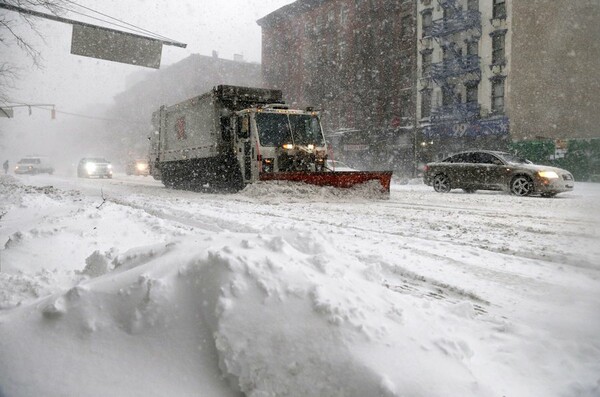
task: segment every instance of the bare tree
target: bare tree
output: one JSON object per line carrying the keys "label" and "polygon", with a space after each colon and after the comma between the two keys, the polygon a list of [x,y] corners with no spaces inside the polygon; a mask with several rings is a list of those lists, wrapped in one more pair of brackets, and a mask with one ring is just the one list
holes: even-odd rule
{"label": "bare tree", "polygon": [[[15,27],[20,24],[25,24],[29,26],[31,30],[43,40],[44,39],[36,27],[36,18],[28,14],[0,9],[0,45],[9,46],[15,43],[30,58],[36,68],[42,68],[42,59],[40,51],[35,48],[30,42],[16,31]],[[65,0],[0,0],[5,4],[26,9],[41,10],[47,11],[55,15],[59,14]],[[18,77],[18,69],[15,65],[8,62],[2,62],[0,65],[0,103],[6,103],[7,100],[6,93],[8,89],[13,87],[15,81]]]}

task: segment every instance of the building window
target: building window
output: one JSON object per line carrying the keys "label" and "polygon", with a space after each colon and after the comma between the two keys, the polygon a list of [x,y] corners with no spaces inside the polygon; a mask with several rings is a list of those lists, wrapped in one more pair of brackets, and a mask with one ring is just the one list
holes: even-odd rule
{"label": "building window", "polygon": [[411,26],[411,17],[409,16],[403,16],[401,20],[401,36],[403,37],[407,37],[411,32],[412,31]]}
{"label": "building window", "polygon": [[493,18],[496,19],[505,19],[506,17],[506,5],[505,0],[493,0]]}
{"label": "building window", "polygon": [[477,103],[478,101],[478,85],[476,84],[470,84],[466,85],[466,102],[469,103]]}
{"label": "building window", "polygon": [[426,118],[430,117],[431,111],[432,98],[431,91],[432,90],[429,89],[421,91],[421,118]]}
{"label": "building window", "polygon": [[450,106],[454,104],[455,104],[455,86],[451,85],[446,86],[442,87],[442,106]]}
{"label": "building window", "polygon": [[502,64],[506,63],[505,62],[505,33],[497,34],[492,36],[492,65]]}
{"label": "building window", "polygon": [[469,41],[471,42],[467,42],[467,46],[466,51],[467,49],[467,55],[478,56],[478,52],[479,42],[477,41]]}
{"label": "building window", "polygon": [[343,62],[345,58],[347,50],[347,45],[345,41],[341,41],[340,43],[339,41],[338,60],[340,62],[343,67]]}
{"label": "building window", "polygon": [[348,18],[348,8],[344,5],[342,5],[340,11],[340,24],[343,26],[345,26],[347,22]]}
{"label": "building window", "polygon": [[479,0],[468,0],[467,3],[467,9],[469,10],[473,10],[478,11],[479,9]]}
{"label": "building window", "polygon": [[335,14],[334,10],[330,10],[327,15],[327,25],[334,23],[335,19]]}
{"label": "building window", "polygon": [[496,79],[492,81],[492,113],[504,113],[504,79]]}
{"label": "building window", "polygon": [[432,10],[431,9],[424,11],[422,14],[422,36],[424,37],[429,36],[431,35],[432,23]]}
{"label": "building window", "polygon": [[446,19],[451,19],[455,16],[456,12],[455,8],[450,6],[451,7],[448,7],[444,8],[443,13],[443,18]]}
{"label": "building window", "polygon": [[402,121],[405,121],[410,118],[410,94],[404,93],[403,93],[400,98],[400,114]]}
{"label": "building window", "polygon": [[422,53],[422,63],[421,67],[422,71],[422,77],[429,77],[431,72],[432,56],[432,51],[427,51]]}

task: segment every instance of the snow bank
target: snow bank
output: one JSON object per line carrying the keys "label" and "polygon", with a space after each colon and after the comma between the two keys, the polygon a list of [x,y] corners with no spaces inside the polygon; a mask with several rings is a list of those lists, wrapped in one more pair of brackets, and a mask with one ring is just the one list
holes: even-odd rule
{"label": "snow bank", "polygon": [[[333,203],[284,207],[283,203],[297,194],[308,204],[328,189],[294,187],[277,183],[249,189],[229,198],[182,194],[182,201],[169,192],[163,197],[133,195],[135,203],[111,197],[101,207],[96,199],[52,187],[30,188],[0,177],[0,204],[4,212],[0,237],[5,240],[0,277],[0,395],[4,397],[37,396],[290,396],[557,396],[600,396],[599,292],[599,266],[579,256],[586,266],[542,260],[544,252],[530,256],[486,249],[490,239],[505,244],[511,238],[459,229],[461,239],[481,238],[481,245],[455,247],[445,235],[449,227],[427,239],[382,232],[384,215],[393,219],[392,228],[400,227],[401,214],[426,214],[395,201],[365,210],[364,230],[338,230],[316,211],[351,215],[365,203],[352,194],[342,198],[324,195]],[[484,225],[491,216],[489,208],[470,212],[469,223]],[[304,212],[314,212],[316,222],[290,222],[273,208],[302,220]],[[225,219],[217,223],[215,212],[224,212],[228,204],[242,220]],[[479,200],[501,206],[511,197],[480,195]],[[595,226],[578,218],[573,221],[578,232]],[[350,218],[332,221],[349,228]],[[551,236],[544,228],[532,238]],[[437,225],[437,217],[427,224],[427,216],[419,225]],[[356,205],[340,205],[338,200],[356,201]],[[437,202],[444,214],[452,207]],[[261,205],[251,203],[260,196]],[[558,200],[547,201],[558,208]],[[264,202],[278,204],[269,209]]]}
{"label": "snow bank", "polygon": [[[319,238],[291,232],[286,237],[228,235],[200,240],[192,237],[161,247],[151,247],[117,257],[112,272],[83,282],[63,293],[56,294],[1,316],[0,329],[3,373],[0,377],[6,395],[118,395],[127,384],[128,395],[192,395],[201,389],[204,395],[234,395],[237,388],[249,396],[282,395],[440,395],[452,390],[451,395],[492,395],[478,384],[461,361],[473,355],[468,343],[433,323],[424,335],[421,315],[414,317],[415,297],[405,296],[398,302],[398,294],[375,280],[369,281],[361,274],[364,269],[352,259],[333,251]],[[431,361],[444,370],[431,380]],[[429,307],[429,311],[438,316],[440,308]],[[51,378],[52,392],[46,390]],[[428,357],[415,360],[416,355]]]}

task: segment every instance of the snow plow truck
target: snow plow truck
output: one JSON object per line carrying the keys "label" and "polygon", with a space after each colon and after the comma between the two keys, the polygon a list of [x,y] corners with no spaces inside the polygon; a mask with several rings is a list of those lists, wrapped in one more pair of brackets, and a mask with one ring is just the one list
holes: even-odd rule
{"label": "snow plow truck", "polygon": [[333,172],[327,168],[327,147],[321,125],[319,112],[312,109],[290,109],[282,100],[282,92],[278,90],[224,85],[219,85],[209,92],[168,107],[163,105],[152,116],[153,131],[150,137],[150,171],[154,178],[161,180],[165,186],[182,189],[236,192],[257,181],[284,180],[318,185],[345,188],[374,180],[379,182],[382,191],[389,192],[392,171],[368,172],[359,171]]}

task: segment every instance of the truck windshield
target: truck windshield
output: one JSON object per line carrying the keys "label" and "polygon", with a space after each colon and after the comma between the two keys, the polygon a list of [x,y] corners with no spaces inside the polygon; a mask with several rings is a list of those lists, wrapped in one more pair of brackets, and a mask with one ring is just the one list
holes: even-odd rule
{"label": "truck windshield", "polygon": [[286,114],[264,113],[257,113],[256,118],[260,144],[264,146],[282,146],[283,144],[292,143],[292,139],[289,122]]}
{"label": "truck windshield", "polygon": [[313,144],[316,146],[323,146],[323,136],[318,117],[309,115],[289,115],[290,122],[292,129],[294,144],[303,145]]}
{"label": "truck windshield", "polygon": [[257,113],[256,120],[258,129],[260,144],[264,146],[280,146],[290,143],[298,145],[304,145],[313,144],[317,146],[323,145],[323,136],[318,117],[309,115],[304,115],[276,113]]}

